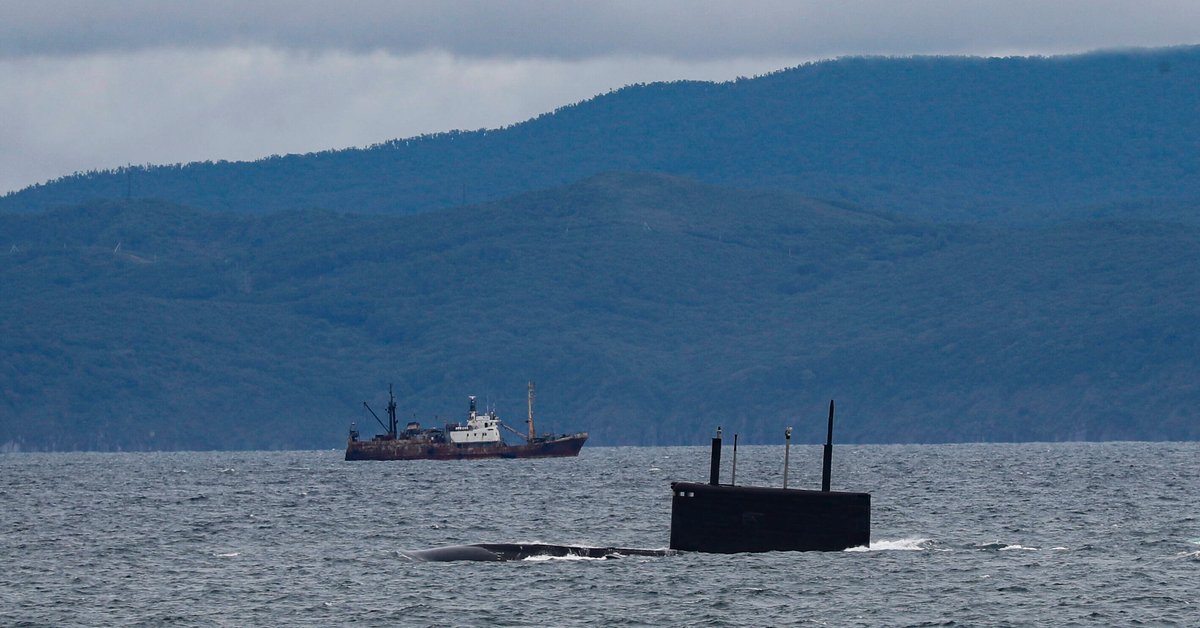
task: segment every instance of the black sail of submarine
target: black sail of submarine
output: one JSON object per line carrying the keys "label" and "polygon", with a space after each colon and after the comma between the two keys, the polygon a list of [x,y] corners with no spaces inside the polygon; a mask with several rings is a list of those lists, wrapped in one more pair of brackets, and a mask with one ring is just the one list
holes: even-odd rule
{"label": "black sail of submarine", "polygon": [[673,482],[670,548],[675,550],[723,553],[777,551],[838,551],[870,544],[870,493],[830,491],[834,402],[830,400],[827,439],[823,452],[822,491],[719,484],[721,433],[713,439],[709,483]]}

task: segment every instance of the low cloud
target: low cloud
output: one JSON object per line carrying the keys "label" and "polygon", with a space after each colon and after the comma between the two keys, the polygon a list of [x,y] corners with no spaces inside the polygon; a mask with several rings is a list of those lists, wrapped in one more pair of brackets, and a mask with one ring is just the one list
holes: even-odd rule
{"label": "low cloud", "polygon": [[1200,2],[1090,0],[977,2],[957,0],[810,2],[763,0],[738,3],[695,0],[580,2],[529,0],[520,2],[363,0],[351,3],[299,0],[164,2],[156,0],[0,0],[0,92],[11,95],[0,103],[0,193],[74,172],[133,164],[253,159],[269,155],[358,146],[435,131],[500,127],[635,82],[684,79],[725,80],[764,73],[812,60],[852,54],[1053,54],[1105,48],[1200,43]]}
{"label": "low cloud", "polygon": [[300,153],[373,144],[391,139],[448,130],[502,127],[630,83],[680,79],[723,80],[769,72],[804,60],[781,58],[728,59],[691,63],[666,58],[617,56],[576,61],[512,58],[476,59],[435,52],[396,56],[384,52],[307,54],[259,47],[194,51],[177,49],[0,62],[0,85],[24,96],[0,101],[0,176],[0,193],[76,172],[135,164],[254,159],[274,154]]}
{"label": "low cloud", "polygon": [[574,59],[620,55],[645,55],[683,60],[708,60],[732,57],[791,56],[807,57],[858,54],[950,53],[1016,49],[1059,50],[1122,46],[1156,46],[1200,41],[1200,5],[1192,0],[988,0],[865,0],[838,2],[783,0],[744,1],[682,0],[588,2],[457,0],[422,1],[372,0],[338,3],[315,0],[215,0],[167,3],[156,0],[38,0],[0,0],[0,56],[75,55],[103,52],[129,52],[167,47],[212,48],[263,46],[292,51],[384,52],[400,56],[436,50],[467,57],[524,57]]}

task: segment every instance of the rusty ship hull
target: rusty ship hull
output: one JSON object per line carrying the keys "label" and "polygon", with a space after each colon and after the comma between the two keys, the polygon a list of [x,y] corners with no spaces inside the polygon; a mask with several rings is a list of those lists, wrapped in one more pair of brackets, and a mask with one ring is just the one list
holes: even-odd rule
{"label": "rusty ship hull", "polygon": [[481,444],[471,443],[461,444],[441,442],[422,442],[403,439],[392,439],[354,440],[348,441],[345,456],[346,461],[385,460],[466,460],[496,458],[537,458],[576,457],[589,436],[585,432],[546,440],[519,444]]}

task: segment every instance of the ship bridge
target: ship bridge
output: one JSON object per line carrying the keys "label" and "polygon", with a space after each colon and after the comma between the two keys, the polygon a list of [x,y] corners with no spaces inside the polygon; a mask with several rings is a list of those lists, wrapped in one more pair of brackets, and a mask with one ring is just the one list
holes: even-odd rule
{"label": "ship bridge", "polygon": [[502,442],[499,426],[500,422],[494,410],[481,414],[477,412],[475,396],[469,396],[470,406],[467,424],[463,426],[457,426],[451,429],[449,436],[452,443],[456,444],[479,443],[498,443]]}

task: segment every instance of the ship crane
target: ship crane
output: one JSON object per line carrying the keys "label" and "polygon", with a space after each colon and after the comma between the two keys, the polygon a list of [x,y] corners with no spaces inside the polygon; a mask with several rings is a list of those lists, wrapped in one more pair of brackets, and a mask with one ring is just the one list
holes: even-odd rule
{"label": "ship crane", "polygon": [[535,388],[534,384],[531,380],[528,384],[528,399],[527,434],[523,434],[510,426],[502,422],[500,424],[503,428],[523,439],[528,442],[532,442],[536,440],[536,435],[533,417],[533,403],[535,396]]}
{"label": "ship crane", "polygon": [[397,435],[396,403],[395,403],[392,385],[389,385],[389,402],[387,408],[389,420],[386,425],[370,407],[366,401],[363,401],[363,406],[387,432],[388,437],[394,439]]}
{"label": "ship crane", "polygon": [[501,421],[500,424],[501,427],[519,437],[527,441],[531,440],[525,435],[525,434],[511,427],[505,423]]}

